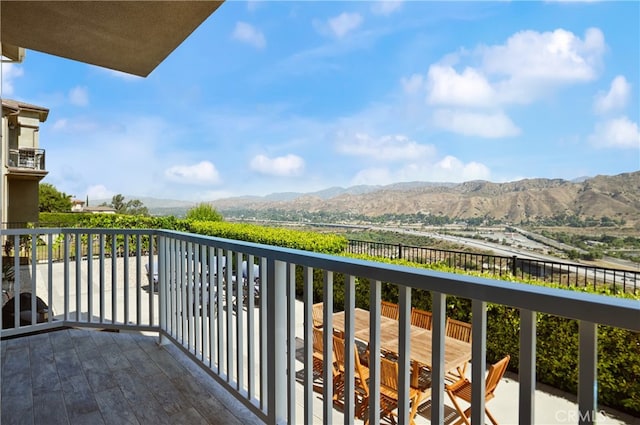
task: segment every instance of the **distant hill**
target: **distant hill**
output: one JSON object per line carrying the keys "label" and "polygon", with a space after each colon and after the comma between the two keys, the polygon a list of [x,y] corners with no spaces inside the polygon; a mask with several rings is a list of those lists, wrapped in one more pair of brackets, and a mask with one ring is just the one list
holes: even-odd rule
{"label": "distant hill", "polygon": [[640,222],[640,171],[612,176],[599,176],[571,181],[560,179],[528,179],[505,183],[494,183],[486,181],[471,181],[457,184],[449,183],[410,182],[381,186],[360,186],[348,188],[336,187],[317,192],[276,194],[260,197],[240,197],[221,199],[210,203],[225,215],[241,210],[266,210],[356,213],[371,217],[389,214],[431,214],[463,219],[477,217],[486,217],[517,223],[529,220],[535,221],[564,214],[583,218],[597,218],[606,217],[617,220],[625,220],[629,226]]}

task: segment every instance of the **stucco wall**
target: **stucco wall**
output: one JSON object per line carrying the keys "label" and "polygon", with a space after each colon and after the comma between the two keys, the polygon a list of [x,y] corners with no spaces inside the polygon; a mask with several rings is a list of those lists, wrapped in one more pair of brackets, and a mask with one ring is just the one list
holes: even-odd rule
{"label": "stucco wall", "polygon": [[18,222],[37,222],[39,207],[38,181],[32,180],[11,180],[7,186],[9,199],[11,199],[8,212],[8,221],[13,223]]}

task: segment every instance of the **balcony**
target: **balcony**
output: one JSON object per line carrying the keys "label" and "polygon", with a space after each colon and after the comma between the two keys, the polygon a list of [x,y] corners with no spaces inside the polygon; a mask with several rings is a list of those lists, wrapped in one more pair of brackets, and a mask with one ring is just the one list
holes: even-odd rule
{"label": "balcony", "polygon": [[[473,394],[483,394],[486,369],[487,304],[501,304],[519,309],[521,320],[519,349],[519,376],[510,376],[496,399],[486,403],[501,423],[547,423],[536,406],[550,401],[536,387],[536,317],[539,312],[578,320],[579,327],[578,401],[561,405],[557,423],[594,423],[600,410],[594,395],[598,380],[596,348],[598,324],[640,332],[640,302],[425,270],[170,231],[152,230],[56,229],[11,229],[1,233],[20,249],[3,263],[3,289],[14,294],[26,292],[37,295],[50,309],[40,314],[34,296],[26,314],[18,314],[2,322],[2,423],[11,423],[11,415],[31,409],[33,418],[53,418],[55,412],[71,421],[75,411],[94,412],[108,423],[129,414],[156,422],[263,423],[362,422],[354,418],[354,403],[348,397],[341,410],[324,401],[334,398],[331,385],[315,393],[312,369],[312,315],[314,271],[321,273],[325,328],[333,328],[333,311],[345,310],[345,343],[353,347],[357,281],[367,279],[370,303],[371,351],[380,346],[380,302],[382,281],[398,285],[399,323],[399,394],[398,423],[408,423],[410,363],[408,357],[411,298],[414,291],[430,291],[433,301],[433,322],[431,388],[445,388],[444,337],[447,295],[471,299],[473,314],[471,377]],[[428,407],[421,410],[416,423],[446,423],[452,411],[443,391],[432,391]],[[93,401],[94,410],[83,410],[83,399],[72,410],[65,395],[66,412],[60,411],[65,384],[90,386],[91,391],[80,392]],[[371,423],[379,424],[380,364],[372,362],[369,382]],[[484,397],[475,397],[471,409],[471,423],[484,423]],[[249,297],[236,288],[243,282],[254,282],[259,275],[259,293]],[[334,305],[334,291],[344,291],[345,305]],[[354,382],[353,368],[346,368],[346,389]],[[77,383],[72,372],[82,368],[86,382]],[[20,384],[31,375],[31,393]],[[324,352],[331,352],[330,339],[324,340]],[[258,267],[242,269],[243,261]],[[61,370],[72,374],[65,382]],[[323,375],[329,377],[329,366],[325,364]],[[605,423],[619,423],[607,415]],[[49,361],[37,362],[36,354]],[[16,311],[22,310],[17,296]],[[246,294],[254,294],[249,284]],[[58,370],[52,370],[52,357]]]}
{"label": "balcony", "polygon": [[46,172],[45,165],[45,149],[27,148],[19,148],[17,149],[9,149],[8,164],[10,171],[14,173],[27,171],[34,172]]}

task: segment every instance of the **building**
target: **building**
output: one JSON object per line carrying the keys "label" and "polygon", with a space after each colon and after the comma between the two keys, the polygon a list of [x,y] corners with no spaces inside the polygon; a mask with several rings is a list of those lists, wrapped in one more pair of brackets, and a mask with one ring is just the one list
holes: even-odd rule
{"label": "building", "polygon": [[49,113],[47,108],[9,99],[2,99],[2,132],[4,136],[0,156],[2,160],[0,187],[1,211],[1,222],[11,227],[22,226],[27,222],[38,222],[39,202],[39,183],[47,174],[45,166],[45,150],[39,147],[39,133],[40,125],[46,121]]}

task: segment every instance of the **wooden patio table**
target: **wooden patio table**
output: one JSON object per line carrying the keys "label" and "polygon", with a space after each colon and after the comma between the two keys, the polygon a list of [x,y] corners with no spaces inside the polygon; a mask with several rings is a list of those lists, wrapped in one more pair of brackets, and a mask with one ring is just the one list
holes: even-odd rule
{"label": "wooden patio table", "polygon": [[[432,331],[411,325],[410,330],[410,358],[413,365],[412,386],[417,387],[417,382],[421,365],[432,369]],[[449,337],[445,336],[444,359],[445,372],[451,371],[471,360],[471,344]],[[381,315],[380,320],[380,346],[382,350],[393,353],[398,354],[399,328],[399,321]],[[370,327],[369,322],[370,312],[357,307],[354,311],[354,338],[368,344]],[[333,323],[334,329],[345,332],[345,311],[333,314]]]}

